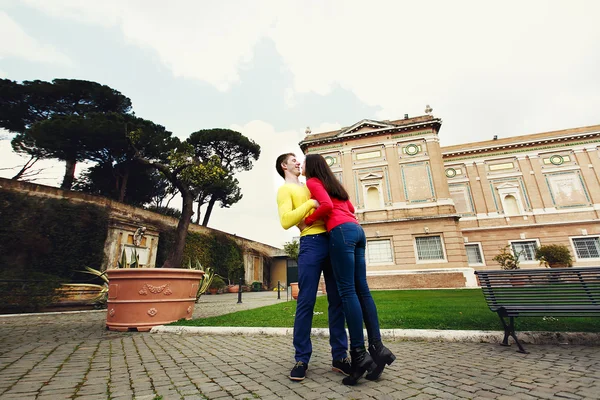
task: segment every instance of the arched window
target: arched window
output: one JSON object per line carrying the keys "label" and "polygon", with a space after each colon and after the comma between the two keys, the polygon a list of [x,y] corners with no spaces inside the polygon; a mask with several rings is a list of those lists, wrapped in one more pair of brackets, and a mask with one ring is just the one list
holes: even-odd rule
{"label": "arched window", "polygon": [[504,198],[505,214],[508,215],[519,215],[520,211],[518,206],[517,199],[512,195],[506,195]]}
{"label": "arched window", "polygon": [[369,187],[367,191],[366,208],[369,209],[376,209],[381,207],[379,190],[375,187]]}

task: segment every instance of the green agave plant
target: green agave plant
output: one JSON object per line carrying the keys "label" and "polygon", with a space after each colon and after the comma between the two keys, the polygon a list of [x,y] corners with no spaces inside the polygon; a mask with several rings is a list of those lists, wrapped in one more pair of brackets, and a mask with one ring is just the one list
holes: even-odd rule
{"label": "green agave plant", "polygon": [[215,273],[213,269],[209,267],[204,268],[198,259],[196,259],[193,266],[190,258],[188,261],[188,269],[192,269],[206,272],[205,273],[200,282],[198,290],[196,296],[196,302],[200,299],[201,295],[207,291],[215,277]]}
{"label": "green agave plant", "polygon": [[108,285],[109,280],[107,276],[106,271],[102,272],[98,270],[86,266],[84,271],[79,272],[90,274],[99,277],[104,282],[102,285],[92,284],[69,284],[72,286],[92,286],[99,289],[99,292],[97,296],[93,298],[93,301],[101,304],[105,304],[107,302],[109,286]]}
{"label": "green agave plant", "polygon": [[118,262],[118,267],[121,268],[136,268],[140,267],[139,258],[139,256],[134,248],[131,253],[131,262],[129,263],[128,264],[125,249],[123,249],[120,260]]}

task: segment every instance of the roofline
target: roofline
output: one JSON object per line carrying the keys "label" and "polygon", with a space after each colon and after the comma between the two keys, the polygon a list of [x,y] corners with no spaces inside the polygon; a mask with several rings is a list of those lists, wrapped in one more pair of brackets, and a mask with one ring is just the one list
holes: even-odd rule
{"label": "roofline", "polygon": [[[600,136],[600,130],[593,130],[595,131],[583,132],[574,132],[570,134],[565,134],[557,136],[549,136],[544,138],[538,137],[534,139],[524,140],[516,142],[507,142],[495,145],[493,143],[483,146],[459,150],[445,151],[443,146],[442,148],[442,158],[475,153],[481,153],[511,148],[529,146],[533,144],[543,144],[558,141],[565,141],[570,139],[574,139],[597,136]],[[550,135],[556,132],[549,132],[546,134]],[[453,145],[457,147],[461,145]],[[508,140],[509,138],[503,139]]]}
{"label": "roofline", "polygon": [[332,131],[338,133],[338,135],[314,139],[313,140],[307,139],[303,140],[298,144],[303,151],[310,145],[324,143],[338,142],[350,139],[354,139],[366,136],[371,136],[377,134],[387,133],[393,131],[402,131],[413,130],[418,127],[433,126],[441,127],[442,121],[440,118],[434,118],[430,120],[416,122],[404,125],[397,125],[389,127],[377,129],[366,132],[347,134],[349,135],[339,136],[339,134],[344,130]]}

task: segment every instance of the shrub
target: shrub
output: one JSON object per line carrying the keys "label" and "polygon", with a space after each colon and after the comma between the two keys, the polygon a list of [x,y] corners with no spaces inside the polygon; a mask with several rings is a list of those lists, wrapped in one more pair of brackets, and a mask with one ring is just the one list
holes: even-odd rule
{"label": "shrub", "polygon": [[9,272],[3,275],[3,279],[0,282],[0,313],[14,313],[35,312],[53,303],[57,297],[56,289],[60,286],[60,278],[50,275],[36,272],[22,273]]}
{"label": "shrub", "polygon": [[104,246],[108,229],[108,211],[95,205],[75,203],[64,200],[45,198],[0,190],[0,263],[0,272],[5,273],[9,271],[16,274],[41,273],[62,278],[65,281],[72,281],[79,277],[76,272],[84,265],[102,265],[104,254]]}
{"label": "shrub", "polygon": [[[190,262],[195,262],[197,259],[202,265],[209,266],[214,270],[215,274],[225,277],[232,282],[238,282],[240,277],[244,277],[244,265],[243,261],[242,250],[234,239],[222,233],[216,232],[212,232],[209,234],[192,233],[190,232],[187,237],[184,252],[183,262],[185,267]],[[157,255],[157,265],[162,265],[174,243],[174,230],[170,230],[160,233]]]}
{"label": "shrub", "polygon": [[251,287],[252,287],[252,291],[258,292],[259,291],[262,289],[262,282],[258,281],[253,281]]}
{"label": "shrub", "polygon": [[222,289],[226,286],[225,283],[221,277],[215,275],[210,285],[210,288],[213,289]]}
{"label": "shrub", "polygon": [[567,246],[559,244],[554,244],[550,245],[544,245],[537,248],[535,256],[536,260],[540,261],[540,265],[552,268],[561,267],[572,267],[572,257],[570,252]]}
{"label": "shrub", "polygon": [[513,253],[510,244],[500,249],[500,253],[494,256],[493,260],[499,263],[503,270],[512,270],[519,269],[519,259],[520,253],[516,254]]}

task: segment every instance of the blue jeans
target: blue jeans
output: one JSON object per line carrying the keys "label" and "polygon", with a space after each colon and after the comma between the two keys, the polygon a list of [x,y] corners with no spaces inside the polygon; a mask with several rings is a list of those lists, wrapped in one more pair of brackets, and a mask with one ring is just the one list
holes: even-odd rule
{"label": "blue jeans", "polygon": [[348,340],[345,328],[342,304],[333,275],[329,255],[329,240],[326,233],[315,235],[308,235],[300,238],[300,243],[298,263],[298,286],[299,290],[294,327],[293,343],[295,348],[295,359],[308,364],[312,351],[312,345],[310,337],[315,304],[320,278],[322,271],[325,280],[328,302],[328,316],[331,346],[333,359],[341,359],[347,357]]}
{"label": "blue jeans", "polygon": [[350,336],[350,349],[360,348],[365,346],[363,330],[363,319],[365,324],[370,344],[381,339],[377,310],[367,283],[365,258],[366,238],[362,227],[355,223],[349,222],[337,226],[330,231],[330,255],[335,278],[342,301]]}

